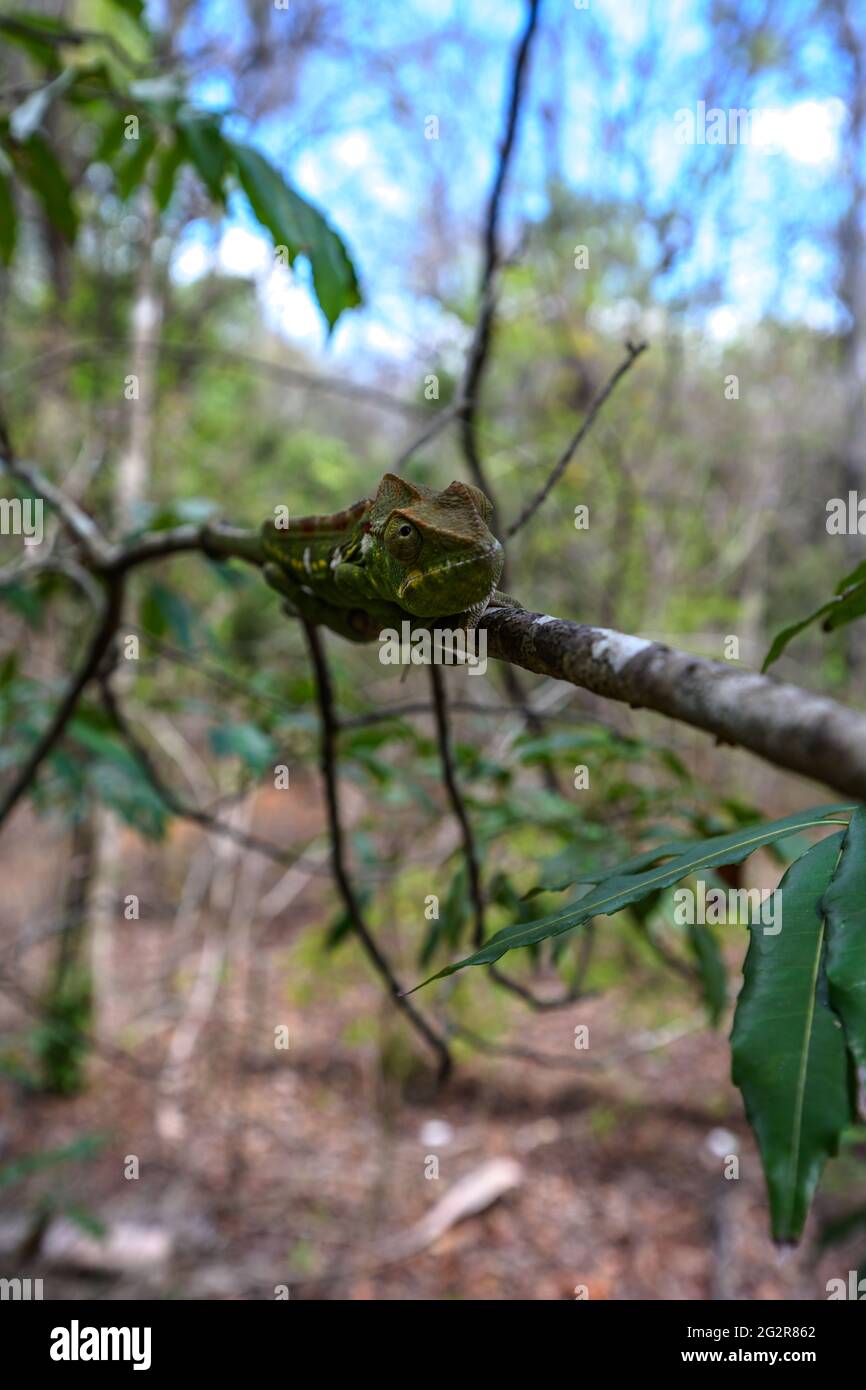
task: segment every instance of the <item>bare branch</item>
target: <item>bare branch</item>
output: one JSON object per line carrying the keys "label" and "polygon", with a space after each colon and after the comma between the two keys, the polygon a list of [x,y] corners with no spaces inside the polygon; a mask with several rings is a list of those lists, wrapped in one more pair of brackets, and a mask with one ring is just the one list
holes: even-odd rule
{"label": "bare branch", "polygon": [[[444,782],[453,813],[460,829],[474,919],[473,940],[475,947],[481,947],[485,937],[485,905],[478,854],[470,818],[457,779],[451,744],[446,688],[441,667],[433,662],[429,669],[437,734],[438,747]],[[550,999],[539,999],[530,988],[512,979],[493,964],[489,970],[490,976],[502,987],[519,997],[531,1008],[539,1011],[564,1007],[575,1001],[580,996],[572,991]]]}
{"label": "bare branch", "polygon": [[453,813],[460,827],[470,895],[474,914],[473,943],[478,948],[483,944],[485,933],[485,917],[484,900],[477,852],[470,820],[456,778],[451,745],[446,692],[441,668],[434,660],[429,667],[429,671],[437,733],[438,750],[446,789]]}
{"label": "bare branch", "polygon": [[285,867],[294,867],[302,856],[287,851],[272,843],[220,819],[205,809],[189,804],[168,785],[161,775],[154,760],[127,717],[119,699],[112,687],[109,674],[105,673],[99,681],[103,704],[116,729],[168,810],[175,816],[199,825],[209,833],[217,834],[241,847],[262,855]]}
{"label": "bare branch", "polygon": [[496,303],[496,278],[501,258],[499,246],[499,223],[503,195],[515,143],[525,89],[528,61],[539,18],[540,0],[527,0],[527,14],[524,28],[516,50],[511,75],[505,126],[484,223],[482,267],[479,290],[479,312],[460,392],[461,405],[458,414],[463,452],[474,481],[490,498],[496,515],[496,499],[491,493],[477,446],[476,417],[481,383],[487,366],[491,345]]}
{"label": "bare branch", "polygon": [[[162,340],[148,345],[148,350],[182,362],[211,361],[240,364],[261,375],[279,382],[288,382],[308,390],[338,395],[386,410],[402,416],[419,417],[426,412],[418,402],[401,398],[377,387],[325,376],[228,348],[204,344]],[[107,336],[64,344],[0,374],[0,379],[9,379],[22,372],[32,374],[37,368],[41,374],[52,369],[53,365],[114,353],[119,348],[128,346],[127,338]]]}
{"label": "bare branch", "polygon": [[44,499],[55,512],[80,549],[92,569],[97,570],[102,568],[111,555],[111,547],[92,518],[65,493],[55,485],[37,468],[17,461],[4,428],[0,422],[0,463],[13,478],[22,483],[38,497]]}
{"label": "bare branch", "polygon": [[79,669],[71,678],[52,719],[28,756],[9,789],[0,802],[0,825],[2,825],[35,778],[40,766],[59,740],[73,715],[84,690],[97,673],[117,631],[122,607],[124,590],[122,580],[116,579],[108,584],[103,614]]}
{"label": "bare branch", "polygon": [[403,1012],[438,1058],[438,1081],[443,1082],[451,1072],[452,1060],[447,1044],[426,1019],[405,996],[389,962],[368,929],[353,888],[346,864],[343,830],[340,814],[337,783],[336,754],[337,723],[330,674],[317,627],[302,619],[316,679],[316,688],[321,720],[320,761],[325,788],[334,877],[354,932],[397,1007]]}
{"label": "bare branch", "polygon": [[162,559],[172,555],[198,551],[215,560],[240,559],[260,567],[264,559],[258,532],[233,527],[217,522],[209,522],[200,527],[184,526],[170,530],[147,532],[129,543],[115,547],[102,566],[104,573],[120,573],[156,559]]}
{"label": "bare branch", "polygon": [[580,445],[591,429],[597,416],[620,380],[628,371],[635,361],[648,346],[646,342],[627,343],[627,355],[610,377],[592,403],[585,419],[556,463],[544,485],[524,508],[516,519],[506,530],[505,538],[510,539],[526,524],[546,499],[565,471]]}
{"label": "bare branch", "polygon": [[397,458],[393,466],[393,471],[399,474],[414,454],[422,447],[440,434],[444,428],[457,418],[464,406],[463,396],[459,396],[446,406],[439,410],[425,427],[403,450]]}

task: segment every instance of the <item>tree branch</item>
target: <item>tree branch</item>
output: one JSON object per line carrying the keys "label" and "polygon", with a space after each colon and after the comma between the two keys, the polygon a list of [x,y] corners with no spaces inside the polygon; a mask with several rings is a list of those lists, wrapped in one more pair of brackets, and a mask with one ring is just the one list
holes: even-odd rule
{"label": "tree branch", "polygon": [[476,416],[481,383],[489,358],[496,304],[496,277],[500,262],[499,223],[503,195],[515,143],[525,88],[528,60],[538,21],[540,0],[527,0],[526,22],[516,51],[512,68],[505,126],[494,178],[485,216],[483,236],[483,258],[479,289],[479,312],[459,395],[461,403],[458,412],[461,442],[467,464],[475,482],[490,498],[496,514],[496,499],[491,493],[477,446],[476,431]]}
{"label": "tree branch", "polygon": [[[471,822],[457,779],[451,743],[447,696],[442,668],[434,661],[429,668],[438,747],[444,782],[453,813],[460,829],[474,919],[473,930],[473,942],[477,949],[483,944],[485,937],[485,903],[478,854]],[[488,975],[503,988],[520,998],[531,1008],[537,1011],[551,1010],[567,1006],[581,996],[570,990],[554,998],[546,999],[537,997],[529,987],[511,978],[494,964],[489,967]]]}
{"label": "tree branch", "polygon": [[628,342],[627,355],[610,377],[593,402],[584,420],[556,463],[544,485],[523,509],[505,532],[505,538],[509,539],[528,522],[545,500],[561,477],[580,445],[591,429],[597,416],[620,380],[628,371],[635,361],[648,346],[645,341],[635,344]]}
{"label": "tree branch", "polygon": [[403,1012],[438,1058],[438,1080],[443,1083],[451,1071],[452,1061],[448,1045],[427,1020],[405,996],[389,962],[367,927],[347,869],[343,832],[338,799],[336,752],[337,724],[330,674],[318,629],[302,618],[315,676],[321,723],[320,761],[325,790],[334,877],[354,932],[397,1007]]}
{"label": "tree branch", "polygon": [[0,826],[4,823],[18,801],[34,780],[41,765],[61,737],[76,708],[80,698],[87,686],[97,673],[116,633],[122,608],[124,590],[122,580],[116,579],[108,584],[103,613],[81,666],[71,678],[53,717],[31,751],[10,787],[0,802]]}
{"label": "tree branch", "polygon": [[429,667],[429,672],[437,734],[438,751],[446,789],[453,813],[460,829],[474,918],[473,933],[473,942],[477,949],[483,944],[485,933],[485,919],[484,900],[477,852],[471,823],[457,782],[451,746],[446,693],[442,668],[434,660]]}
{"label": "tree branch", "polygon": [[650,709],[714,735],[719,742],[740,745],[777,766],[822,782],[845,795],[866,800],[866,716],[830,699],[773,679],[679,651],[637,637],[515,608],[490,608],[480,619],[479,628],[487,633],[488,653],[493,657],[581,687],[603,697]]}
{"label": "tree branch", "polygon": [[302,856],[291,853],[270,842],[221,820],[210,812],[188,803],[171,788],[162,777],[151,754],[132,726],[111,684],[109,674],[105,673],[99,680],[102,703],[117,731],[169,812],[177,817],[196,824],[208,832],[221,836],[244,848],[260,854],[285,867],[294,867]]}

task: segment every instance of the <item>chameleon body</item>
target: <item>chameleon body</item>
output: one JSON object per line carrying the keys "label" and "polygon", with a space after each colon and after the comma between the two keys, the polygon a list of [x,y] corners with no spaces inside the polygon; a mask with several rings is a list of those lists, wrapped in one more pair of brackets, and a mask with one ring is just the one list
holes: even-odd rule
{"label": "chameleon body", "polygon": [[501,545],[488,528],[493,506],[478,488],[456,481],[441,492],[386,472],[374,494],[335,514],[297,518],[284,528],[269,520],[261,531],[265,580],[286,598],[289,611],[359,642],[376,640],[383,628],[396,626],[409,617],[414,626],[473,627],[489,602],[515,603],[495,590],[505,560]]}

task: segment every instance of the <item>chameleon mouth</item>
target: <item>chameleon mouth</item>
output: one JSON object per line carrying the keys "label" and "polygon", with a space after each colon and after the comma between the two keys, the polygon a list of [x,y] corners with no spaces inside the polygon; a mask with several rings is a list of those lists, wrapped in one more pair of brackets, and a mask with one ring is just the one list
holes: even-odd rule
{"label": "chameleon mouth", "polygon": [[[502,553],[502,546],[496,540],[491,544],[462,559],[445,561],[429,570],[414,570],[403,580],[397,592],[400,604],[418,616],[439,616],[467,609],[480,600],[486,598],[495,586],[501,564],[497,566],[497,559]],[[453,581],[459,574],[458,591],[455,595]]]}

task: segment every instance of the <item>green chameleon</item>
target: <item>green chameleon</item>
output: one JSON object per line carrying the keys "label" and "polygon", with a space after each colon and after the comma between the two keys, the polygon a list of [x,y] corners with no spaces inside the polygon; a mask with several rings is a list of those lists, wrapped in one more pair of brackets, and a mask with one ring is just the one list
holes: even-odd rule
{"label": "green chameleon", "polygon": [[490,500],[475,486],[456,481],[440,492],[386,472],[374,494],[335,514],[297,518],[284,529],[271,520],[263,525],[261,535],[265,580],[286,598],[288,611],[360,643],[375,640],[383,628],[397,626],[409,617],[422,627],[473,628],[488,604],[517,606],[516,601],[495,589],[505,560],[502,546],[487,527],[493,510]]}

